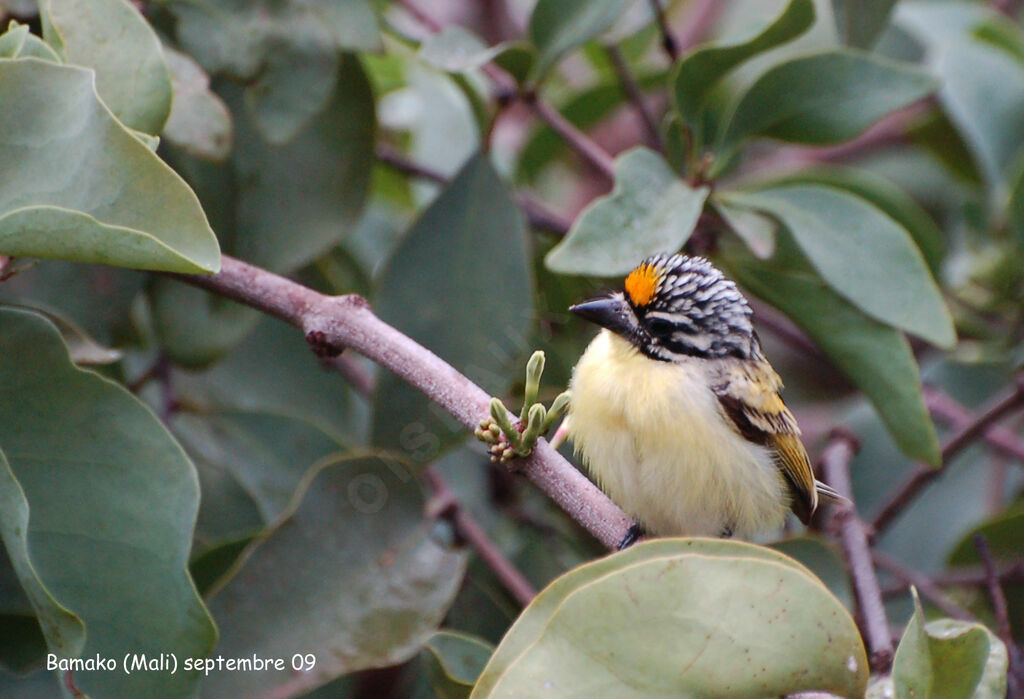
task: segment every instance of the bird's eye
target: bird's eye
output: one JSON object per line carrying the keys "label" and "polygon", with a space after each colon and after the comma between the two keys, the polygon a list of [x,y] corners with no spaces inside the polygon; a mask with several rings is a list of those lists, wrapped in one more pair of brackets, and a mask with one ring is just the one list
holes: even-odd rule
{"label": "bird's eye", "polygon": [[673,333],[675,329],[674,324],[663,318],[655,317],[649,319],[646,324],[646,328],[649,334],[655,337],[665,337]]}

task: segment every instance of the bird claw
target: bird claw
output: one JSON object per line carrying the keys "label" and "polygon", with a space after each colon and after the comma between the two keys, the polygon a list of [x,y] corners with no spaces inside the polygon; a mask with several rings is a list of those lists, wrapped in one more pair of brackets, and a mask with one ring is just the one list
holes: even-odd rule
{"label": "bird claw", "polygon": [[477,438],[489,445],[490,459],[495,462],[506,463],[515,458],[528,456],[532,451],[538,439],[549,431],[568,408],[569,392],[564,392],[556,397],[549,408],[536,401],[539,391],[539,386],[544,367],[544,352],[536,351],[528,362],[523,406],[518,420],[514,425],[503,403],[494,397],[490,404],[490,417],[481,421],[478,428],[474,432]]}

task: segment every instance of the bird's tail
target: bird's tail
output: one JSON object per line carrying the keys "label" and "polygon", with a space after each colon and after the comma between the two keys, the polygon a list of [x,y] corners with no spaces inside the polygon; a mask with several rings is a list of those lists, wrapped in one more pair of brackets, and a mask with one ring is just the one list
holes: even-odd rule
{"label": "bird's tail", "polygon": [[851,501],[840,494],[830,486],[816,479],[815,483],[820,502],[836,505],[852,505]]}

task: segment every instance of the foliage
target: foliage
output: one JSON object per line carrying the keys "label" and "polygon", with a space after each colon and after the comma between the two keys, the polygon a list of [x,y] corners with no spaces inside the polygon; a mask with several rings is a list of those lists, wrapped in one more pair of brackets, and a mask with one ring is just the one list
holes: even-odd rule
{"label": "foliage", "polygon": [[[1024,37],[1021,21],[977,1],[804,0],[661,1],[669,31],[690,37],[684,47],[666,41],[652,3],[596,0],[489,3],[506,11],[489,18],[471,2],[337,0],[0,0],[0,693],[23,696],[378,695],[463,697],[642,693],[756,696],[822,689],[844,696],[1000,696],[1012,682],[1024,629],[1022,428],[1015,415],[948,459],[941,445],[1021,379],[1024,339]],[[862,446],[851,467],[856,511],[870,520],[916,468],[943,469],[878,535],[873,547],[926,581],[921,600],[895,568],[880,569],[889,621],[905,628],[889,675],[853,623],[861,581],[847,574],[836,538],[822,518],[769,547],[721,540],[661,539],[606,557],[571,516],[467,442],[468,430],[395,374],[350,354],[317,359],[297,332],[269,316],[188,284],[234,256],[330,295],[366,295],[377,315],[509,405],[532,350],[548,356],[542,403],[560,393],[590,334],[565,311],[657,250],[709,255],[755,300],[758,329],[815,455],[835,425],[856,433]],[[523,609],[496,556],[541,592]],[[278,658],[284,665],[242,672],[202,661]],[[1006,610],[991,601],[981,563],[1001,574]],[[119,670],[63,669],[87,658],[113,659]],[[143,655],[156,666],[126,674],[121,662]],[[953,604],[977,620],[937,618]],[[984,560],[972,542],[980,533],[996,560]]]}

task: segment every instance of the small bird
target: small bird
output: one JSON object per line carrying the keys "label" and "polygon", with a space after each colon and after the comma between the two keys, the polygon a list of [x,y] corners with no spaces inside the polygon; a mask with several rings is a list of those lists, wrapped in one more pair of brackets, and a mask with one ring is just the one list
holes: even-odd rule
{"label": "small bird", "polygon": [[782,526],[789,508],[806,524],[821,500],[842,501],[841,495],[816,480],[794,416],[779,397],[782,382],[765,357],[751,322],[752,311],[736,285],[704,258],[659,254],[648,257],[625,278],[624,290],[570,307],[572,312],[602,327],[572,372],[568,433],[577,452],[600,487],[639,524],[619,547],[628,545],[642,531],[661,536],[735,536],[748,539]]}

